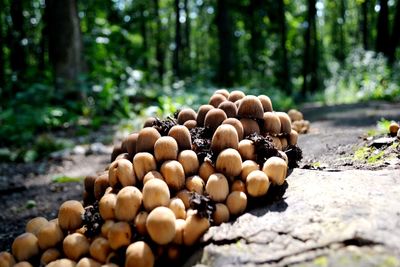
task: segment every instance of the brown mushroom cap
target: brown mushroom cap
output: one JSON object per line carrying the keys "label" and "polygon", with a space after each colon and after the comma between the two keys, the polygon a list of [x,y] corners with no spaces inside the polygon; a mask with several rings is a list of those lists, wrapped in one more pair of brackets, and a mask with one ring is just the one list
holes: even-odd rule
{"label": "brown mushroom cap", "polygon": [[115,222],[110,228],[108,232],[108,239],[110,247],[114,250],[116,250],[121,247],[129,245],[131,242],[131,238],[132,234],[130,226],[127,222]]}
{"label": "brown mushroom cap", "polygon": [[189,177],[186,180],[185,184],[187,189],[191,192],[195,192],[201,195],[203,194],[205,184],[203,180],[200,176],[196,175]]}
{"label": "brown mushroom cap", "polygon": [[82,215],[83,215],[85,211],[82,205],[79,201],[73,200],[68,200],[61,205],[59,209],[58,216],[58,223],[61,228],[61,229],[68,230],[74,230],[80,228],[82,225]]}
{"label": "brown mushroom cap", "polygon": [[220,173],[215,173],[211,175],[208,179],[205,187],[206,191],[210,198],[216,202],[221,202],[225,201],[226,198],[229,193],[229,186],[227,178],[222,174]]}
{"label": "brown mushroom cap", "polygon": [[196,120],[197,116],[196,112],[193,109],[189,108],[183,108],[179,113],[177,118],[178,124],[179,124],[183,125],[186,121],[191,120]]}
{"label": "brown mushroom cap", "polygon": [[13,266],[16,267],[33,267],[31,263],[27,261],[21,261],[17,263]]}
{"label": "brown mushroom cap", "polygon": [[303,120],[303,114],[297,110],[295,109],[291,109],[288,111],[288,115],[293,123],[295,121],[299,121]]}
{"label": "brown mushroom cap", "polygon": [[205,117],[209,110],[213,109],[214,107],[212,105],[206,104],[208,105],[201,105],[199,108],[197,113],[197,117],[196,122],[197,122],[197,126],[202,127],[204,126],[204,121]]}
{"label": "brown mushroom cap", "polygon": [[243,139],[244,135],[244,131],[242,123],[237,119],[235,118],[228,118],[221,123],[223,124],[228,124],[232,125],[236,129],[238,136],[239,141]]}
{"label": "brown mushroom cap", "polygon": [[230,214],[237,216],[238,215],[242,214],[245,210],[247,206],[247,198],[246,194],[240,191],[232,191],[228,196],[226,202],[226,204],[229,210]]}
{"label": "brown mushroom cap", "polygon": [[248,174],[253,171],[255,170],[259,170],[260,168],[260,167],[255,161],[251,160],[247,160],[242,163],[241,177],[242,181],[244,181],[245,183]]}
{"label": "brown mushroom cap", "polygon": [[263,118],[264,110],[261,102],[257,97],[252,95],[248,95],[241,99],[238,110],[237,115],[238,117],[243,118],[261,119]]}
{"label": "brown mushroom cap", "polygon": [[60,259],[53,261],[46,265],[46,267],[74,267],[76,266],[76,262],[72,260],[63,258],[64,259]]}
{"label": "brown mushroom cap", "polygon": [[89,175],[84,178],[84,187],[85,191],[91,194],[94,194],[94,184],[97,177],[93,175]]}
{"label": "brown mushroom cap", "polygon": [[58,224],[58,222],[54,221],[50,221],[42,227],[40,229],[37,234],[38,242],[40,249],[44,250],[49,248],[54,247],[60,242],[63,240],[64,236],[62,231]]}
{"label": "brown mushroom cap", "polygon": [[223,121],[227,119],[227,117],[224,111],[220,109],[216,108],[215,108],[211,110],[207,112],[207,113],[204,120],[204,127],[208,128],[212,131],[214,132],[217,128],[218,126],[222,124]]}
{"label": "brown mushroom cap", "polygon": [[223,110],[228,118],[235,117],[237,116],[238,110],[237,106],[232,102],[227,100],[225,101],[224,101],[218,105],[218,108]]}
{"label": "brown mushroom cap", "polygon": [[77,267],[101,267],[101,264],[95,260],[90,258],[85,257],[81,259],[80,259],[76,266]]}
{"label": "brown mushroom cap", "polygon": [[127,152],[122,149],[121,144],[116,144],[118,145],[114,145],[112,152],[110,161],[112,162],[113,161],[117,158],[117,156],[121,154]]}
{"label": "brown mushroom cap", "polygon": [[281,131],[281,122],[278,115],[276,113],[272,112],[265,112],[263,116],[264,123],[263,132],[266,133],[273,135],[276,135],[280,133]]}
{"label": "brown mushroom cap", "polygon": [[225,175],[229,177],[239,176],[241,172],[242,168],[242,160],[240,155],[238,151],[234,149],[230,148],[228,148],[224,150],[218,155],[216,162],[216,168],[217,172],[223,173]]}
{"label": "brown mushroom cap", "polygon": [[181,164],[184,170],[186,176],[192,175],[198,172],[199,168],[199,161],[196,153],[192,150],[184,150],[180,152],[178,156],[178,160]]}
{"label": "brown mushroom cap", "polygon": [[228,222],[230,217],[229,210],[227,206],[225,204],[221,203],[216,203],[216,207],[214,212],[212,216],[214,224],[217,225],[219,225],[223,223],[224,222]]}
{"label": "brown mushroom cap", "polygon": [[275,148],[279,150],[282,150],[283,149],[282,145],[281,140],[278,136],[270,136],[274,145]]}
{"label": "brown mushroom cap", "polygon": [[140,211],[136,216],[134,221],[135,227],[135,228],[139,234],[143,236],[147,234],[146,222],[148,214],[146,211]]}
{"label": "brown mushroom cap", "polygon": [[161,137],[160,133],[154,128],[150,127],[145,127],[147,128],[144,128],[139,131],[136,146],[136,153],[141,152],[148,152],[152,153],[154,149],[154,145],[157,140]]}
{"label": "brown mushroom cap", "polygon": [[[128,186],[123,188],[118,192],[116,200],[115,213],[115,217],[120,221],[132,221],[135,217],[139,210],[142,204],[143,197],[141,191],[137,188],[133,186]],[[160,181],[162,180],[155,179],[154,180]]]}
{"label": "brown mushroom cap", "polygon": [[398,131],[399,131],[399,127],[400,128],[398,123],[394,122],[390,122],[392,123],[389,126],[389,132],[391,136],[396,136]]}
{"label": "brown mushroom cap", "polygon": [[125,138],[122,142],[121,147],[124,149],[122,150],[126,150],[129,156],[129,160],[132,160],[136,152],[136,147],[139,134],[137,133],[133,133],[129,135],[125,137]]}
{"label": "brown mushroom cap", "polygon": [[214,94],[219,94],[224,95],[227,99],[229,96],[229,91],[226,89],[219,89],[215,91]]}
{"label": "brown mushroom cap", "polygon": [[169,208],[163,207],[157,207],[150,212],[147,218],[146,223],[146,227],[149,234],[152,240],[159,245],[163,245],[167,244],[172,241],[175,235],[175,221],[176,219],[174,214]]}
{"label": "brown mushroom cap", "polygon": [[90,246],[89,250],[90,256],[101,263],[105,263],[108,255],[109,255],[112,250],[111,249],[109,243],[107,239],[103,237],[96,237],[98,238],[94,239]]}
{"label": "brown mushroom cap", "polygon": [[215,169],[209,161],[204,161],[200,166],[199,171],[199,175],[203,180],[206,183],[208,179],[211,174],[215,173]]}
{"label": "brown mushroom cap", "polygon": [[89,250],[90,244],[88,240],[83,234],[78,233],[74,233],[67,236],[66,236],[63,242],[63,250],[65,255],[70,259],[76,261],[80,259],[84,255],[89,253]]}
{"label": "brown mushroom cap", "polygon": [[263,167],[262,170],[268,177],[272,184],[281,185],[284,183],[287,173],[287,165],[285,161],[281,158],[277,157],[271,157],[265,162]]}
{"label": "brown mushroom cap", "polygon": [[175,215],[176,219],[185,219],[186,217],[186,212],[185,205],[181,199],[176,197],[170,200],[168,207],[172,210]]}
{"label": "brown mushroom cap", "polygon": [[216,108],[217,107],[223,102],[226,101],[226,97],[223,95],[219,94],[215,94],[210,97],[209,104]]}
{"label": "brown mushroom cap", "polygon": [[139,152],[134,156],[133,161],[133,166],[136,177],[139,181],[142,181],[144,176],[149,172],[157,169],[157,165],[156,160],[153,155],[147,152]]}
{"label": "brown mushroom cap", "polygon": [[190,149],[192,148],[192,144],[191,137],[189,130],[185,126],[181,125],[174,125],[169,131],[168,136],[170,136],[174,138],[178,144],[178,147],[180,151]]}
{"label": "brown mushroom cap", "polygon": [[8,252],[2,251],[4,252],[0,252],[0,266],[3,267],[11,267],[15,265],[15,260],[13,256],[13,255]]}
{"label": "brown mushroom cap", "polygon": [[160,171],[165,180],[165,181],[170,189],[173,190],[177,191],[184,188],[185,182],[185,175],[183,167],[179,162],[174,160],[164,162],[161,166]]}
{"label": "brown mushroom cap", "polygon": [[151,171],[147,173],[143,178],[143,184],[144,186],[147,182],[148,181],[152,179],[159,179],[164,180],[164,179],[161,174],[157,171]]}
{"label": "brown mushroom cap", "polygon": [[61,257],[61,253],[58,249],[54,248],[50,248],[46,250],[45,250],[41,256],[40,261],[40,263],[43,265],[47,265],[47,264],[60,258]]}
{"label": "brown mushroom cap", "polygon": [[281,125],[281,129],[280,132],[284,134],[290,134],[291,130],[291,120],[287,113],[283,112],[276,112],[276,115],[279,117]]}
{"label": "brown mushroom cap", "polygon": [[244,132],[243,135],[245,137],[253,133],[261,134],[260,133],[260,128],[258,124],[255,120],[247,118],[242,118],[244,119],[240,119],[240,121],[243,127]]}
{"label": "brown mushroom cap", "polygon": [[238,146],[238,150],[243,160],[255,160],[256,158],[255,147],[253,141],[252,141],[248,139],[244,139],[240,141]]}
{"label": "brown mushroom cap", "polygon": [[108,194],[106,194],[100,199],[99,204],[99,212],[103,220],[107,220],[114,219],[115,217],[115,210],[117,197],[116,194],[110,193]]}
{"label": "brown mushroom cap", "polygon": [[227,148],[232,148],[237,150],[239,141],[237,132],[234,126],[233,126],[229,124],[222,124],[216,129],[212,138],[211,145],[211,150],[216,153],[218,153],[223,150]]}
{"label": "brown mushroom cap", "polygon": [[196,127],[197,127],[197,121],[195,120],[190,120],[186,121],[183,125],[190,130],[191,129],[192,129]]}
{"label": "brown mushroom cap", "polygon": [[180,191],[176,194],[176,197],[181,199],[183,202],[185,206],[185,209],[188,209],[190,206],[190,196],[191,198],[190,192],[186,189],[184,189]]}
{"label": "brown mushroom cap", "polygon": [[172,242],[179,245],[183,244],[183,234],[186,222],[185,223],[185,219],[177,219],[175,222],[175,229],[176,229],[174,238]]}
{"label": "brown mushroom cap", "polygon": [[109,177],[108,172],[104,172],[104,173],[98,176],[95,181],[94,186],[94,195],[97,200],[100,200],[101,198],[104,194],[107,188],[110,186],[109,181]]}
{"label": "brown mushroom cap", "polygon": [[232,183],[231,187],[231,191],[230,189],[231,193],[233,191],[240,191],[245,193],[247,192],[246,185],[242,180],[236,180]]}
{"label": "brown mushroom cap", "polygon": [[288,144],[291,145],[296,145],[298,140],[298,134],[295,130],[291,130],[290,135],[289,133]]}
{"label": "brown mushroom cap", "polygon": [[150,179],[143,187],[143,205],[147,211],[150,211],[159,206],[168,206],[170,199],[170,194],[169,189],[167,183],[162,180],[158,179]]}
{"label": "brown mushroom cap", "polygon": [[178,155],[178,144],[174,138],[170,136],[163,136],[158,139],[155,144],[154,149],[154,155],[157,161],[158,162],[162,162],[168,160],[176,160]]}
{"label": "brown mushroom cap", "polygon": [[136,179],[132,162],[126,159],[120,159],[115,161],[110,165],[109,170],[109,182],[110,186],[114,187],[118,185],[127,186],[131,186],[135,184],[136,183]]}
{"label": "brown mushroom cap", "polygon": [[259,170],[256,170],[249,173],[246,179],[246,185],[247,191],[249,195],[254,197],[258,197],[262,196],[266,194],[269,188],[270,184],[269,180],[267,176],[264,172]]}
{"label": "brown mushroom cap", "polygon": [[229,95],[228,100],[232,102],[236,102],[236,101],[241,99],[245,97],[245,95],[242,91],[238,90],[236,90],[232,91]]}
{"label": "brown mushroom cap", "polygon": [[152,267],[154,266],[155,258],[153,253],[150,247],[145,242],[141,241],[137,241],[129,245],[126,251],[126,256],[125,267]]}
{"label": "brown mushroom cap", "polygon": [[27,225],[26,223],[25,231],[31,233],[35,234],[35,236],[40,229],[42,227],[49,222],[48,221],[46,218],[42,217],[36,217],[28,221]]}
{"label": "brown mushroom cap", "polygon": [[107,238],[108,234],[109,231],[111,227],[115,222],[112,220],[106,220],[101,227],[101,235],[106,238]]}
{"label": "brown mushroom cap", "polygon": [[150,127],[152,127],[153,126],[155,121],[156,121],[156,118],[152,117],[150,117],[146,119],[144,123],[143,128]]}
{"label": "brown mushroom cap", "polygon": [[264,111],[265,112],[269,112],[273,111],[272,103],[270,98],[268,96],[264,95],[259,95],[258,98],[260,101],[263,107]]}
{"label": "brown mushroom cap", "polygon": [[15,239],[12,245],[12,253],[15,258],[19,261],[24,261],[29,259],[35,256],[39,253],[39,249],[38,238],[32,233],[24,233],[15,238]]}
{"label": "brown mushroom cap", "polygon": [[210,221],[206,218],[202,218],[196,214],[191,214],[186,218],[183,236],[183,242],[186,246],[190,246],[196,243],[204,233],[208,230],[210,226]]}

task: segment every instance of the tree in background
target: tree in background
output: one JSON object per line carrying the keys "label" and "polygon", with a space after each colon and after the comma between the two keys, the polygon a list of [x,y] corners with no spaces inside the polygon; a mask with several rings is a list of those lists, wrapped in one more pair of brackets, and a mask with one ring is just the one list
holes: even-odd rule
{"label": "tree in background", "polygon": [[378,18],[377,28],[376,49],[377,52],[381,52],[386,55],[390,54],[389,53],[390,40],[389,31],[389,14],[388,1],[386,0],[380,0],[379,3],[380,8]]}

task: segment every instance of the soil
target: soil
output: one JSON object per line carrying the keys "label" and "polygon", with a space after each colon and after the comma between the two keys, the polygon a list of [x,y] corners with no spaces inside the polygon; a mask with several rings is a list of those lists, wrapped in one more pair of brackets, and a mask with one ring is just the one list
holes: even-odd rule
{"label": "soil", "polygon": [[[34,163],[0,163],[0,251],[9,250],[13,239],[23,231],[27,221],[36,216],[43,216],[50,219],[57,217],[58,208],[62,202],[68,199],[82,200],[82,182],[54,182],[54,177],[63,176],[78,178],[94,174],[104,169],[110,160],[111,146],[107,145],[105,150],[88,155],[80,153],[72,153],[42,160]],[[300,168],[324,169],[330,171],[335,171],[349,169],[391,169],[400,167],[398,158],[389,162],[383,161],[377,164],[368,165],[363,162],[359,162],[354,159],[354,151],[358,148],[364,146],[367,142],[364,138],[367,131],[376,126],[376,122],[382,118],[400,121],[400,103],[371,102],[367,103],[323,107],[307,105],[301,109],[305,118],[311,121],[311,128],[308,134],[300,135],[299,144],[303,151],[303,159],[300,164]]]}

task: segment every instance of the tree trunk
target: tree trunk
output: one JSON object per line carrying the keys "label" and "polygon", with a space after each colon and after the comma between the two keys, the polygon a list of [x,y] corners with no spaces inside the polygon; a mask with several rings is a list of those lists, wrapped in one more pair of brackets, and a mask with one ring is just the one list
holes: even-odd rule
{"label": "tree trunk", "polygon": [[389,52],[389,45],[390,41],[389,32],[389,22],[388,17],[389,13],[387,0],[380,0],[380,9],[378,17],[377,30],[376,48],[377,52],[381,52],[388,56]]}
{"label": "tree trunk", "polygon": [[262,22],[262,18],[259,14],[262,7],[262,1],[258,0],[251,0],[248,7],[249,27],[250,34],[251,38],[250,37],[249,55],[251,62],[251,66],[253,70],[257,70],[260,62],[259,61],[260,52],[263,47],[261,42],[262,38],[261,33],[259,26]]}
{"label": "tree trunk", "polygon": [[218,0],[217,2],[216,21],[218,33],[219,49],[219,56],[218,77],[217,79],[219,84],[223,86],[233,86],[233,77],[234,73],[233,68],[233,47],[232,38],[233,40],[232,20],[231,20],[228,8],[228,0]]}
{"label": "tree trunk", "polygon": [[143,62],[143,68],[146,72],[148,69],[148,41],[147,34],[146,19],[144,15],[145,9],[145,8],[144,4],[141,4],[140,7],[140,29],[143,40],[142,52]]}
{"label": "tree trunk", "polygon": [[186,59],[185,70],[186,75],[190,75],[191,71],[192,61],[190,56],[191,54],[191,47],[190,38],[191,24],[189,11],[188,0],[184,0],[184,10],[186,15],[185,30],[185,53],[184,58]]}
{"label": "tree trunk", "polygon": [[281,82],[281,87],[283,91],[289,94],[291,90],[290,71],[288,59],[288,55],[286,45],[286,29],[285,10],[285,6],[284,0],[278,0],[278,16],[280,32],[280,36],[281,58],[281,65],[282,63],[281,70],[282,72],[280,76],[281,79],[280,84]]}
{"label": "tree trunk", "polygon": [[4,0],[0,0],[0,7],[3,7],[0,11],[0,96],[3,100],[4,94],[2,93],[6,90],[4,90],[5,82],[5,64],[4,49],[5,35],[3,31],[3,25],[5,25],[5,22],[3,14],[4,10]]}
{"label": "tree trunk", "polygon": [[396,7],[396,11],[393,23],[392,33],[391,37],[390,46],[389,57],[388,57],[390,65],[394,63],[396,58],[395,59],[396,53],[396,49],[399,44],[400,38],[400,1],[398,0],[397,3]]}
{"label": "tree trunk", "polygon": [[154,0],[154,10],[156,21],[156,34],[155,38],[156,46],[156,54],[157,68],[158,76],[161,82],[162,82],[164,74],[164,58],[165,56],[162,41],[162,26],[159,11],[159,0]]}
{"label": "tree trunk", "polygon": [[42,75],[45,70],[46,66],[46,55],[48,40],[48,27],[49,23],[48,18],[48,14],[49,8],[45,8],[49,5],[49,0],[45,0],[45,7],[43,10],[42,17],[42,27],[40,43],[40,51],[38,55],[38,68],[40,71]]}
{"label": "tree trunk", "polygon": [[78,15],[77,4],[76,0],[49,0],[48,13],[49,17],[48,31],[49,29],[49,54],[50,60],[53,66],[56,89],[66,97],[78,99],[81,95],[79,91],[79,76],[81,73],[83,67],[82,54],[82,44],[80,27],[80,23]]}
{"label": "tree trunk", "polygon": [[182,43],[181,32],[181,24],[179,20],[180,14],[180,8],[179,3],[180,5],[180,0],[175,0],[174,2],[175,16],[175,48],[173,54],[173,70],[175,78],[181,78],[180,67],[180,61],[181,55],[180,57]]}
{"label": "tree trunk", "polygon": [[368,10],[369,0],[364,0],[361,5],[362,13],[362,20],[361,25],[362,39],[364,51],[369,49],[369,38],[368,19]]}

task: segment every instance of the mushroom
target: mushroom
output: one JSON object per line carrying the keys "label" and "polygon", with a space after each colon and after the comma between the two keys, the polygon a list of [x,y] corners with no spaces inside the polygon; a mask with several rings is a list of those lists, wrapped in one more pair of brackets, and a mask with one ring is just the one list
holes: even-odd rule
{"label": "mushroom", "polygon": [[219,94],[215,94],[210,97],[209,104],[216,108],[217,107],[223,102],[226,101],[226,97],[223,95]]}
{"label": "mushroom", "polygon": [[272,112],[265,112],[263,116],[264,125],[263,129],[263,133],[273,135],[278,135],[281,131],[281,122],[279,117],[276,113]]}
{"label": "mushroom", "polygon": [[193,109],[189,108],[183,108],[179,113],[177,118],[178,124],[179,124],[183,125],[186,121],[191,120],[196,120],[197,115],[195,111]]}
{"label": "mushroom", "polygon": [[60,206],[58,214],[58,223],[61,229],[66,230],[75,230],[81,227],[82,225],[82,215],[83,215],[85,211],[82,205],[79,201],[73,200],[70,200],[66,201]]}
{"label": "mushroom", "polygon": [[183,125],[190,130],[196,127],[197,127],[197,121],[195,120],[190,120],[186,121]]}
{"label": "mushroom", "polygon": [[291,109],[288,111],[288,115],[293,123],[295,121],[299,121],[303,120],[303,114],[297,110],[295,109]]}
{"label": "mushroom", "polygon": [[288,157],[286,153],[282,151],[278,150],[278,152],[281,158],[285,160],[283,161],[287,162],[285,163],[288,164]]}
{"label": "mushroom", "polygon": [[125,137],[125,138],[122,142],[121,147],[125,150],[126,150],[129,156],[128,157],[130,161],[132,160],[136,152],[137,148],[136,149],[139,134],[137,133],[133,133]]}
{"label": "mushroom", "polygon": [[33,267],[31,263],[27,261],[22,261],[17,263],[13,266],[16,267]]}
{"label": "mushroom", "polygon": [[241,118],[240,121],[243,127],[243,136],[246,137],[251,134],[254,133],[260,134],[260,128],[258,124],[255,120],[247,118]]}
{"label": "mushroom", "polygon": [[199,168],[199,163],[197,155],[193,150],[184,150],[180,152],[178,156],[178,160],[181,164],[184,170],[185,175],[187,176],[192,175],[197,173]]}
{"label": "mushroom", "polygon": [[147,216],[148,218],[148,213],[145,211],[140,211],[136,216],[134,221],[135,227],[138,233],[143,236],[147,234],[146,224]]}
{"label": "mushroom", "polygon": [[152,127],[156,121],[157,119],[153,117],[150,117],[146,119],[144,123],[143,128],[150,127]]}
{"label": "mushroom", "polygon": [[226,202],[226,204],[229,210],[229,213],[235,216],[237,216],[243,213],[245,210],[247,206],[247,198],[246,194],[240,191],[232,191],[228,196]]}
{"label": "mushroom", "polygon": [[200,166],[199,171],[199,175],[203,180],[206,183],[208,179],[211,174],[215,173],[215,168],[213,167],[209,161],[204,161]]}
{"label": "mushroom", "polygon": [[193,148],[192,147],[192,145],[191,136],[188,128],[182,125],[175,125],[169,130],[168,135],[174,138],[178,144],[178,147],[180,151]]}
{"label": "mushroom", "polygon": [[66,257],[74,261],[78,260],[83,256],[89,253],[89,250],[90,244],[87,238],[82,234],[77,233],[73,233],[65,237],[65,238],[63,242],[63,250]]}
{"label": "mushroom", "polygon": [[201,195],[203,194],[205,184],[203,180],[200,176],[196,175],[189,177],[186,180],[185,184],[187,189],[191,192],[195,192]]}
{"label": "mushroom", "polygon": [[110,165],[109,170],[109,182],[110,186],[115,187],[118,185],[126,186],[130,186],[135,185],[136,181],[136,179],[133,167],[132,162],[126,159],[120,159],[115,161]]}
{"label": "mushroom", "polygon": [[101,227],[101,235],[104,237],[108,237],[108,233],[110,229],[115,222],[112,220],[106,220]]}
{"label": "mushroom", "polygon": [[117,157],[119,155],[126,152],[125,150],[124,152],[121,146],[121,144],[117,144],[119,145],[114,145],[111,156],[111,160],[110,160],[111,162],[115,160]]}
{"label": "mushroom", "polygon": [[270,136],[274,145],[275,148],[279,150],[282,150],[283,149],[282,145],[281,140],[278,136]]}
{"label": "mushroom", "polygon": [[179,245],[183,244],[183,235],[186,222],[184,218],[182,219],[177,219],[175,222],[175,229],[176,229],[174,238],[172,242]]}
{"label": "mushroom", "polygon": [[218,126],[222,124],[223,121],[227,119],[227,117],[225,113],[222,109],[216,108],[214,108],[207,112],[207,113],[204,120],[204,126],[205,128],[209,128],[212,132],[214,132]]}
{"label": "mushroom", "polygon": [[227,176],[232,177],[240,175],[242,168],[242,160],[240,155],[238,151],[234,149],[230,148],[227,148],[222,151],[218,156],[216,162],[216,171],[222,173]]}
{"label": "mushroom", "polygon": [[109,243],[107,239],[103,237],[96,237],[90,245],[89,250],[90,256],[96,260],[101,263],[105,263],[108,255],[109,255],[112,250],[111,249]]}
{"label": "mushroom", "polygon": [[219,94],[224,95],[227,99],[229,96],[229,91],[226,89],[219,89],[215,91],[214,94]]}
{"label": "mushroom", "polygon": [[106,194],[100,199],[99,204],[99,212],[103,220],[111,220],[115,218],[115,210],[117,197],[116,194],[110,193],[108,194]]}
{"label": "mushroom", "polygon": [[115,222],[110,228],[107,235],[109,244],[112,249],[116,250],[124,246],[128,246],[131,242],[131,238],[132,234],[130,226],[127,222]]}
{"label": "mushroom", "polygon": [[198,214],[192,214],[186,218],[185,223],[183,235],[183,243],[187,246],[191,246],[195,244],[205,232],[209,229],[210,225],[210,223],[208,219],[207,218],[198,216]]}
{"label": "mushroom", "polygon": [[174,214],[169,208],[163,207],[157,207],[150,212],[147,218],[146,223],[146,227],[149,234],[152,240],[159,245],[163,245],[167,244],[172,241],[175,235],[175,221],[176,219]]}
{"label": "mushroom", "polygon": [[154,171],[149,171],[143,178],[143,184],[144,186],[147,182],[148,181],[155,178],[157,179],[164,180],[164,179],[161,174],[157,171],[156,171],[152,170]]}
{"label": "mushroom", "polygon": [[139,152],[134,156],[133,161],[133,165],[136,176],[136,178],[141,182],[143,178],[145,174],[146,174],[150,171],[156,170],[157,166],[156,161],[153,155],[147,152]]}
{"label": "mushroom", "polygon": [[246,193],[246,184],[241,180],[236,180],[232,183],[231,187],[231,191],[230,189],[231,193],[233,191],[240,191]]}
{"label": "mushroom", "polygon": [[280,136],[279,139],[281,144],[282,150],[285,150],[286,149],[288,145],[288,141],[286,137],[284,136]]}
{"label": "mushroom", "polygon": [[94,195],[97,200],[100,200],[101,198],[104,194],[107,188],[110,186],[109,181],[109,177],[108,172],[104,172],[96,178],[94,185]]}
{"label": "mushroom", "polygon": [[242,91],[236,90],[232,91],[229,95],[228,100],[232,102],[236,102],[236,101],[241,99],[245,97],[245,95]]}
{"label": "mushroom", "polygon": [[[139,210],[142,204],[142,195],[141,191],[137,188],[133,186],[128,186],[121,189],[118,193],[116,198],[115,213],[115,219],[122,221],[132,221],[135,217]],[[154,180],[160,181],[162,180],[155,179]]]}
{"label": "mushroom", "polygon": [[97,177],[93,175],[89,175],[84,178],[84,187],[85,191],[91,194],[95,193],[94,192],[94,184]]}
{"label": "mushroom", "polygon": [[270,184],[268,177],[263,171],[259,170],[255,170],[251,172],[247,175],[246,181],[246,185],[247,191],[249,195],[254,197],[258,197],[262,196],[266,194],[269,188]]}
{"label": "mushroom", "polygon": [[296,145],[298,140],[298,133],[294,130],[292,129],[289,135],[288,142],[289,145]]}
{"label": "mushroom", "polygon": [[236,105],[233,102],[229,101],[225,100],[227,101],[224,101],[218,105],[218,108],[223,110],[228,118],[232,118],[237,116],[238,109]]}
{"label": "mushroom", "polygon": [[178,144],[176,140],[173,137],[169,136],[164,136],[159,138],[156,142],[154,146],[154,155],[157,162],[162,162],[168,160],[176,160],[178,155]]}
{"label": "mushroom", "polygon": [[248,95],[241,99],[238,109],[237,116],[241,118],[262,119],[263,117],[264,111],[263,106],[261,102],[257,97],[252,95]]}
{"label": "mushroom", "polygon": [[227,206],[225,204],[221,203],[216,203],[215,210],[212,216],[214,224],[218,226],[224,222],[228,222],[230,217],[229,210]]}
{"label": "mushroom", "polygon": [[185,205],[181,199],[177,197],[170,199],[170,201],[168,207],[171,211],[172,210],[175,215],[176,219],[185,219],[186,217],[186,210]]}
{"label": "mushroom", "polygon": [[126,256],[125,267],[152,267],[154,266],[155,258],[153,253],[151,249],[148,244],[143,241],[138,241],[129,245],[126,251]]}
{"label": "mushroom", "polygon": [[391,136],[396,136],[398,131],[399,131],[399,127],[400,128],[398,123],[394,122],[390,122],[392,123],[389,126],[389,132]]}
{"label": "mushroom", "polygon": [[223,124],[228,124],[233,126],[234,127],[235,127],[238,137],[239,141],[243,139],[244,135],[244,131],[242,123],[237,119],[235,118],[228,118],[221,123]]}
{"label": "mushroom", "polygon": [[46,267],[74,267],[76,266],[76,262],[72,260],[63,258],[64,259],[60,259],[53,261],[46,265]]}
{"label": "mushroom", "polygon": [[244,181],[245,183],[248,174],[254,170],[259,170],[260,168],[258,164],[255,161],[251,160],[247,160],[243,162],[242,166],[241,175],[240,174],[242,181]]}
{"label": "mushroom", "polygon": [[238,150],[243,160],[255,160],[256,158],[255,147],[253,141],[252,141],[248,139],[244,139],[240,141],[238,145]]}
{"label": "mushroom", "polygon": [[197,113],[197,117],[196,122],[197,122],[197,126],[202,127],[204,126],[204,120],[207,113],[209,111],[214,108],[212,105],[206,104],[208,105],[201,105],[199,108]]}
{"label": "mushroom", "polygon": [[40,261],[41,265],[47,265],[47,264],[60,258],[61,256],[61,252],[56,248],[50,248],[46,250],[45,250],[41,256]]}
{"label": "mushroom", "polygon": [[0,252],[0,266],[3,267],[11,267],[15,265],[15,260],[13,256],[13,255],[8,252],[2,251],[4,252]]}
{"label": "mushroom", "polygon": [[239,143],[237,131],[236,131],[235,127],[229,124],[223,124],[219,126],[218,126],[213,135],[211,142],[211,150],[216,153],[218,153],[223,150],[227,148],[232,148],[237,150],[238,148],[238,143]]}
{"label": "mushroom", "polygon": [[263,167],[262,170],[268,177],[272,184],[278,185],[282,185],[284,183],[287,173],[287,165],[285,161],[281,158],[277,157],[271,157],[265,162]]}
{"label": "mushroom", "polygon": [[101,264],[95,260],[90,258],[85,257],[81,259],[80,259],[76,266],[77,267],[101,267]]}
{"label": "mushroom", "polygon": [[176,197],[181,199],[183,202],[185,206],[185,209],[188,209],[190,206],[190,200],[191,194],[188,190],[184,189],[180,191],[176,194]]}
{"label": "mushroom", "polygon": [[62,231],[57,221],[50,221],[42,227],[40,229],[37,234],[38,243],[41,250],[43,250],[54,247],[60,242],[63,240],[64,236]]}
{"label": "mushroom", "polygon": [[281,128],[280,132],[284,134],[290,134],[291,130],[291,120],[287,113],[283,112],[276,112],[276,114],[279,118],[281,124]]}
{"label": "mushroom", "polygon": [[144,128],[139,131],[136,146],[136,153],[141,152],[148,152],[152,153],[153,151],[155,142],[161,137],[160,133],[154,128],[150,127],[145,127],[147,128]]}
{"label": "mushroom", "polygon": [[46,224],[48,223],[48,220],[46,218],[42,217],[36,217],[28,221],[27,225],[26,223],[25,231],[31,233],[32,233],[36,235],[39,230]]}
{"label": "mushroom", "polygon": [[18,260],[16,261],[24,261],[29,259],[38,254],[39,252],[38,238],[32,233],[23,233],[16,238],[12,244],[12,252],[13,256]]}
{"label": "mushroom", "polygon": [[181,189],[185,186],[185,175],[183,167],[178,161],[172,160],[171,160],[164,162],[161,166],[160,171],[162,175],[165,179],[165,181],[170,189],[173,190],[177,191]]}
{"label": "mushroom", "polygon": [[229,193],[229,188],[228,181],[224,175],[220,173],[214,173],[208,178],[205,189],[207,193],[212,200],[216,202],[221,202],[225,201],[226,198]]}
{"label": "mushroom", "polygon": [[269,112],[273,111],[272,103],[270,98],[268,96],[264,95],[259,95],[258,98],[260,101],[263,107],[264,111],[265,112]]}
{"label": "mushroom", "polygon": [[162,180],[158,179],[150,179],[143,187],[143,204],[144,208],[148,211],[150,211],[159,206],[168,206],[170,199],[170,194],[169,189],[167,183]]}

